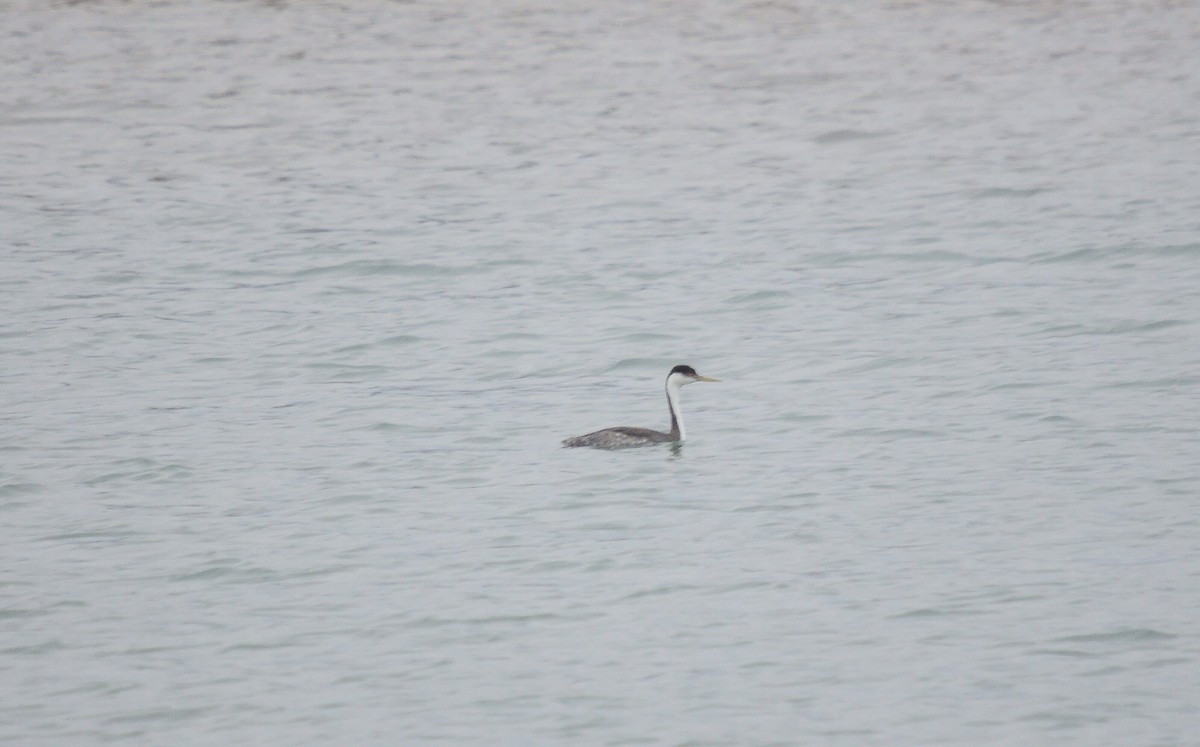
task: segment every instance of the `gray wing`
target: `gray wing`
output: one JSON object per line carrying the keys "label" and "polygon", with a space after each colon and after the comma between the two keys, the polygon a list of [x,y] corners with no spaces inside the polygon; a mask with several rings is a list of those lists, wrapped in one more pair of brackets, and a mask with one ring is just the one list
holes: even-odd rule
{"label": "gray wing", "polygon": [[570,447],[590,447],[608,449],[623,448],[670,442],[676,440],[669,434],[645,428],[627,427],[617,427],[594,432],[581,436],[570,438],[563,441],[563,446]]}

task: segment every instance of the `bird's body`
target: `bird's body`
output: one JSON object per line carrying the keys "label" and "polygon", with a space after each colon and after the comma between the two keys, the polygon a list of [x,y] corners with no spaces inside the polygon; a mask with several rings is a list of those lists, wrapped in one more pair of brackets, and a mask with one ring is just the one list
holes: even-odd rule
{"label": "bird's body", "polygon": [[614,427],[579,436],[566,439],[562,442],[564,447],[590,447],[604,449],[616,449],[649,445],[660,443],[672,443],[681,440],[678,436],[646,428],[628,427]]}
{"label": "bird's body", "polygon": [[579,436],[566,439],[562,443],[564,447],[588,447],[604,449],[616,449],[665,443],[673,443],[683,441],[686,436],[678,402],[680,389],[685,385],[699,381],[715,382],[719,380],[699,375],[690,366],[678,365],[673,368],[667,377],[665,387],[671,419],[671,430],[667,433],[644,428],[628,427],[620,427],[610,428]]}

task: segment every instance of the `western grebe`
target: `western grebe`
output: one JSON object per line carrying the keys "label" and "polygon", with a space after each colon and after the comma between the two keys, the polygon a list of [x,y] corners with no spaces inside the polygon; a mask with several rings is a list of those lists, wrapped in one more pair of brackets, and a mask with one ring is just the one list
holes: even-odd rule
{"label": "western grebe", "polygon": [[679,442],[685,440],[685,432],[678,401],[680,390],[683,386],[696,382],[716,382],[720,380],[699,375],[692,367],[685,365],[677,365],[670,372],[666,380],[665,388],[671,419],[671,429],[669,434],[649,429],[632,427],[618,427],[606,429],[580,436],[566,439],[561,443],[565,447],[591,447],[605,449],[616,449],[664,443]]}

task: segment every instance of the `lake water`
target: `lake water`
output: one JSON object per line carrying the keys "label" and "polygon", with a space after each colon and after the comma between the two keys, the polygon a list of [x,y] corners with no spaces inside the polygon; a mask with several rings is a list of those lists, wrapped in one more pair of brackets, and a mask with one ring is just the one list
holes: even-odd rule
{"label": "lake water", "polygon": [[[382,2],[14,2],[0,7],[0,407],[0,742],[6,745],[570,744],[575,745],[1195,745],[1200,723],[1200,4],[1177,2]],[[559,448],[560,439],[613,425],[668,426],[661,381],[677,362],[724,381],[685,389],[686,445],[617,452]]]}

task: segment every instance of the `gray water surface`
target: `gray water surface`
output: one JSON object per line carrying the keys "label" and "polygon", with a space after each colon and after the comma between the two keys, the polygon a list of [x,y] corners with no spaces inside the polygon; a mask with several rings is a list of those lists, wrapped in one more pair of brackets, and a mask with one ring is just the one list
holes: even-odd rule
{"label": "gray water surface", "polygon": [[[459,2],[17,2],[0,7],[0,662],[0,740],[3,744],[1196,745],[1200,682],[1200,6],[1188,3]],[[562,438],[613,425],[667,427],[661,380],[679,362],[724,381],[685,389],[686,445],[612,453],[558,448]]]}

